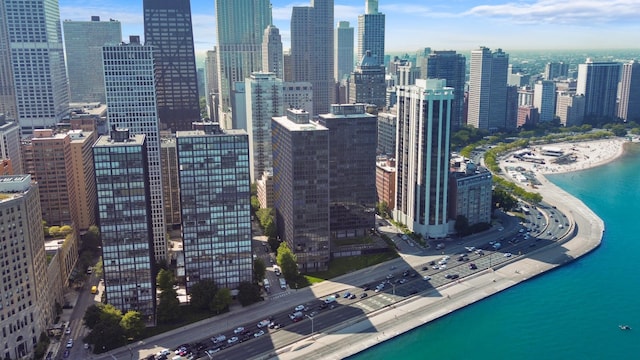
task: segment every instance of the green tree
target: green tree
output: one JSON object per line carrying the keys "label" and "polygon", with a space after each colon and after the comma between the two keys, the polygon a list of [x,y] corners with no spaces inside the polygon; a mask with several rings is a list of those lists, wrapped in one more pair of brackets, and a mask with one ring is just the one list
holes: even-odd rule
{"label": "green tree", "polygon": [[42,224],[43,232],[45,237],[49,237],[50,235],[49,231],[49,227],[47,226],[47,222],[43,220],[42,219]]}
{"label": "green tree", "polygon": [[286,280],[290,283],[296,279],[298,274],[297,258],[295,254],[291,250],[288,246],[286,242],[282,242],[279,246],[277,252],[277,262],[281,269],[282,273]]}
{"label": "green tree", "polygon": [[276,237],[277,235],[277,228],[275,223],[273,219],[269,219],[266,223],[263,231],[265,236],[270,237]]}
{"label": "green tree", "polygon": [[242,306],[247,306],[261,300],[260,289],[258,285],[251,283],[247,281],[244,281],[239,284],[238,300]]}
{"label": "green tree", "polygon": [[157,281],[157,285],[160,290],[164,292],[164,291],[172,289],[175,282],[175,280],[172,272],[168,270],[164,269],[161,269],[158,273],[156,280]]}
{"label": "green tree", "polygon": [[214,281],[210,279],[203,279],[190,287],[189,290],[191,304],[194,308],[202,310],[210,309],[210,305],[211,301],[217,292],[218,288]]}
{"label": "green tree", "polygon": [[254,260],[253,267],[253,277],[254,283],[256,283],[260,282],[264,279],[266,272],[266,266],[264,262],[261,258],[256,258],[258,259]]}
{"label": "green tree", "polygon": [[95,328],[84,338],[84,341],[93,345],[94,352],[99,353],[105,352],[124,345],[126,344],[126,337],[124,331],[119,322],[112,318],[108,318],[96,324]]}
{"label": "green tree", "polygon": [[387,203],[384,201],[376,203],[376,210],[380,216],[381,216],[384,218],[389,218],[391,217],[390,210]]}
{"label": "green tree", "polygon": [[157,319],[159,323],[169,323],[174,321],[178,319],[180,315],[180,304],[175,290],[171,288],[170,289],[162,291],[159,297],[159,302],[157,306]]}
{"label": "green tree", "polygon": [[207,120],[209,119],[207,103],[206,97],[205,96],[201,96],[199,99],[199,103],[200,115],[201,118]]}
{"label": "green tree", "polygon": [[44,358],[47,349],[50,343],[50,339],[49,338],[46,334],[45,332],[41,332],[38,342],[34,351],[34,356],[36,359],[40,359]]}
{"label": "green tree", "polygon": [[250,199],[251,203],[251,209],[255,212],[257,212],[260,208],[260,203],[257,197],[258,196],[252,195]]}
{"label": "green tree", "polygon": [[458,215],[456,218],[454,227],[457,233],[461,235],[465,235],[468,234],[469,228],[469,223],[467,218],[463,215]]}
{"label": "green tree", "polygon": [[83,317],[84,324],[90,329],[92,329],[100,322],[102,311],[102,307],[104,307],[104,304],[96,304],[90,306],[87,308]]}
{"label": "green tree", "polygon": [[50,227],[49,228],[49,235],[52,237],[56,237],[60,236],[60,226],[52,226]]}
{"label": "green tree", "polygon": [[141,313],[137,311],[130,310],[123,316],[121,322],[120,320],[120,325],[123,329],[125,333],[128,338],[136,338],[141,335],[145,328],[145,324],[144,319]]}
{"label": "green tree", "polygon": [[220,288],[216,293],[210,305],[210,309],[217,314],[228,311],[228,309],[232,301],[232,297],[229,289],[225,288]]}
{"label": "green tree", "polygon": [[98,227],[93,224],[82,237],[83,248],[93,250],[91,251],[96,251],[101,244],[100,237],[100,233]]}
{"label": "green tree", "polygon": [[61,225],[59,232],[61,236],[65,236],[69,234],[73,231],[73,228],[71,226],[67,225],[63,225],[62,227]]}

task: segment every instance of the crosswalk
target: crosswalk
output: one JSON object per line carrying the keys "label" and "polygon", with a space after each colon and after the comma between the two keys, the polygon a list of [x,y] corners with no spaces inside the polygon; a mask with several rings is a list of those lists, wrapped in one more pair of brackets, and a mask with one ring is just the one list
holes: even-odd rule
{"label": "crosswalk", "polygon": [[272,299],[270,300],[281,298],[291,294],[292,292],[289,290],[276,294],[271,295],[270,294],[269,299]]}

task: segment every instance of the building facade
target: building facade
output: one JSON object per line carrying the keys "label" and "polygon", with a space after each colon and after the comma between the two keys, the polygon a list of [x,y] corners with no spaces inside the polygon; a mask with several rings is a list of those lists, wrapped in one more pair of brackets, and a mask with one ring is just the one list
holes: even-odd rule
{"label": "building facade", "polygon": [[102,253],[106,302],[125,313],[130,310],[140,311],[146,323],[155,324],[156,291],[152,210],[150,184],[148,180],[147,137],[143,134],[132,135],[128,130],[114,128],[109,136],[101,136],[93,146],[93,157],[97,190],[98,218],[102,242]]}
{"label": "building facade", "polygon": [[426,58],[426,74],[422,74],[422,78],[427,79],[446,79],[446,87],[452,87],[454,90],[454,101],[452,105],[452,128],[454,131],[465,125],[464,120],[464,99],[466,75],[466,59],[462,54],[458,54],[454,51],[432,51]]}
{"label": "building facade", "polygon": [[585,103],[584,114],[585,118],[590,117],[600,117],[611,118],[616,116],[617,112],[617,101],[618,85],[620,78],[621,63],[615,62],[595,62],[591,59],[587,59],[585,63],[578,65],[578,76],[577,81],[576,94],[582,94],[585,98]]}
{"label": "building facade", "polygon": [[285,116],[272,118],[273,144],[273,166],[274,200],[278,233],[281,240],[286,242],[292,251],[296,254],[299,268],[304,271],[310,272],[327,270],[330,258],[329,211],[329,130],[323,126],[310,121],[310,113],[300,110],[288,109]]}
{"label": "building facade", "polygon": [[386,106],[386,93],[385,70],[384,65],[378,64],[376,60],[368,50],[365,55],[361,60],[360,63],[352,73],[349,79],[349,103],[371,104],[381,109]]}
{"label": "building facade", "polygon": [[253,72],[260,71],[262,66],[262,43],[265,29],[272,23],[270,0],[215,0],[218,66],[218,76],[220,96],[218,114],[219,122],[224,129],[237,129],[242,128],[235,123],[231,101],[235,83],[241,82]]}
{"label": "building facade", "polygon": [[468,105],[467,124],[477,128],[491,131],[495,131],[506,127],[506,111],[508,64],[509,56],[500,49],[493,52],[488,48],[482,47],[471,52],[470,75],[469,86]]}
{"label": "building facade", "polygon": [[375,226],[375,206],[376,202],[375,179],[376,170],[375,165],[377,141],[376,137],[377,125],[377,116],[366,113],[366,104],[351,104],[337,105],[333,104],[330,113],[320,115],[318,123],[329,130],[329,195],[330,217],[330,231],[332,239],[363,237]]}
{"label": "building facade", "polygon": [[164,204],[165,221],[167,225],[173,228],[178,228],[181,224],[180,197],[178,171],[178,165],[176,141],[174,136],[162,136],[160,149],[161,153],[163,194]]}
{"label": "building facade", "polygon": [[537,81],[534,87],[533,105],[538,109],[539,115],[539,120],[542,122],[549,122],[553,120],[555,115],[556,101],[556,91],[555,82],[547,80]]}
{"label": "building facade", "polygon": [[367,51],[370,51],[373,58],[378,65],[384,65],[385,43],[385,14],[378,12],[378,0],[365,0],[365,14],[358,15],[358,33],[357,58],[359,61],[364,57]]}
{"label": "building facade", "polygon": [[99,16],[92,16],[90,21],[77,21],[65,20],[62,24],[63,28],[67,70],[69,83],[70,102],[81,103],[99,102],[104,104],[106,100],[104,82],[104,74],[102,60],[102,47],[106,44],[116,45],[122,41],[121,23],[117,20],[101,21]]}
{"label": "building facade", "polygon": [[0,116],[6,116],[7,119],[12,120],[17,120],[18,116],[16,102],[13,74],[12,60],[10,56],[11,52],[8,29],[6,19],[3,17],[6,12],[6,6],[4,0],[0,4]]}
{"label": "building facade", "polygon": [[389,210],[392,211],[395,207],[396,174],[395,161],[394,159],[386,159],[376,162],[376,183],[377,201],[380,203],[386,203]]}
{"label": "building facade", "polygon": [[354,28],[350,26],[349,21],[339,21],[335,31],[334,44],[335,48],[334,53],[335,58],[334,63],[334,77],[338,83],[345,82],[354,68]]}
{"label": "building facade", "polygon": [[154,51],[153,47],[141,44],[138,36],[130,36],[130,43],[125,43],[115,46],[104,46],[103,52],[108,113],[108,123],[113,127],[129,129],[133,135],[144,134],[146,138],[149,184],[155,257],[157,261],[167,259],[167,246],[162,187],[162,180],[160,150],[159,123],[157,108],[154,63]]}
{"label": "building facade", "polygon": [[187,290],[195,284],[204,279],[213,280],[220,288],[237,289],[241,281],[252,281],[253,272],[250,203],[249,151],[248,136],[244,130],[232,130],[222,131],[216,123],[194,123],[194,131],[180,131],[176,133],[181,199],[183,245],[185,258],[185,270]]}
{"label": "building facade", "polygon": [[395,156],[396,148],[396,140],[397,118],[395,108],[390,111],[379,112],[377,116],[378,119],[377,124],[377,137],[378,143],[376,153],[381,155],[385,155],[393,157]]}
{"label": "building facade", "polygon": [[561,62],[550,62],[546,64],[544,74],[544,80],[553,80],[561,78],[568,78],[568,70],[569,68],[567,63]]}
{"label": "building facade", "polygon": [[24,174],[21,145],[20,128],[16,121],[7,121],[4,116],[0,115],[0,158],[10,160],[12,169],[12,174]]}
{"label": "building facade", "polygon": [[0,28],[6,28],[10,52],[0,53],[0,56],[9,56],[12,66],[17,112],[17,118],[23,133],[28,134],[35,129],[50,128],[60,121],[64,116],[68,115],[69,99],[69,91],[65,63],[63,41],[60,20],[58,0],[27,0],[23,1],[4,1],[0,21]]}
{"label": "building facade", "polygon": [[622,119],[629,121],[640,121],[640,63],[636,60],[623,64],[621,81],[620,86],[620,99],[618,107],[618,112],[617,116]]}
{"label": "building facade", "polygon": [[92,147],[98,137],[96,131],[69,130],[67,133],[70,139],[71,170],[71,176],[74,182],[75,194],[75,198],[71,198],[71,206],[76,208],[76,222],[75,227],[81,232],[88,230],[90,226],[97,224],[96,217],[97,208],[96,203],[96,191],[95,176],[92,152]]}
{"label": "building facade", "polygon": [[276,78],[283,80],[284,78],[283,47],[280,33],[278,28],[273,25],[269,25],[264,31],[264,34],[262,42],[262,72],[270,72],[274,73]]}
{"label": "building facade", "polygon": [[470,162],[460,161],[457,166],[453,166],[453,171],[450,178],[450,218],[455,221],[458,216],[464,216],[470,226],[481,223],[491,223],[492,207],[492,191],[493,181],[491,172]]}
{"label": "building facade", "polygon": [[568,127],[575,126],[579,126],[583,124],[585,111],[585,96],[580,94],[576,94],[572,91],[562,91],[557,94],[556,115],[559,119],[561,125]]}
{"label": "building facade", "polygon": [[418,79],[415,86],[398,87],[398,139],[396,155],[396,205],[393,215],[394,219],[406,225],[409,230],[430,237],[442,237],[448,234],[448,188],[450,145],[450,127],[451,105],[454,97],[453,88],[445,87],[444,80]]}

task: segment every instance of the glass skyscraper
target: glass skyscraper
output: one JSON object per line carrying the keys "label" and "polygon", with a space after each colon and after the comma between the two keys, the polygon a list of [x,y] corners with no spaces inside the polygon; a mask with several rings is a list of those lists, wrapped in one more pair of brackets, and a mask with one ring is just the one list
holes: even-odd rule
{"label": "glass skyscraper", "polygon": [[190,0],[143,0],[145,45],[153,46],[156,69],[156,89],[160,129],[174,131],[191,129],[191,122],[200,120],[197,73],[195,61],[194,45],[190,5]]}
{"label": "glass skyscraper", "polygon": [[385,15],[378,11],[378,0],[366,0],[365,7],[365,14],[358,15],[358,34],[357,61],[362,60],[368,50],[377,63],[377,64],[384,65],[385,39]]}

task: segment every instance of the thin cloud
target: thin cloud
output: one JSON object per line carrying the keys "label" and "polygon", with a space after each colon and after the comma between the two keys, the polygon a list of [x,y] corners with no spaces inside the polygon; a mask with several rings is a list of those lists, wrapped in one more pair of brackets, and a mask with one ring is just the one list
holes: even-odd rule
{"label": "thin cloud", "polygon": [[541,0],[533,2],[508,3],[500,5],[482,5],[471,8],[464,14],[491,17],[508,18],[519,23],[553,23],[557,24],[604,23],[625,20],[637,19],[640,14],[640,2],[636,0],[612,0],[608,1],[594,0]]}

